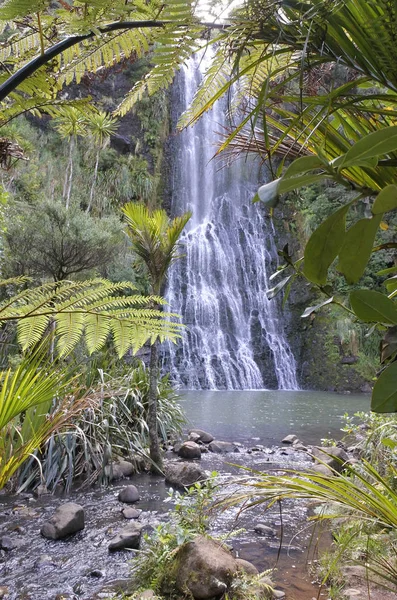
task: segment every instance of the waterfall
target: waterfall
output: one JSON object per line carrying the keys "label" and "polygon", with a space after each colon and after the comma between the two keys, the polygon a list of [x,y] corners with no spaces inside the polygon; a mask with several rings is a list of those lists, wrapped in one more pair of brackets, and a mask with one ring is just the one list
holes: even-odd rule
{"label": "waterfall", "polygon": [[[169,344],[164,361],[174,381],[181,387],[191,389],[259,389],[263,388],[298,389],[295,371],[295,360],[283,332],[283,323],[276,300],[268,300],[265,291],[270,287],[268,278],[275,266],[276,252],[273,225],[258,205],[252,205],[252,199],[258,186],[258,167],[255,162],[239,160],[230,167],[221,168],[212,158],[216,150],[217,134],[225,120],[226,104],[218,101],[212,111],[203,117],[199,123],[175,137],[172,150],[172,213],[177,216],[190,209],[193,214],[183,238],[185,257],[176,262],[170,270],[166,295],[170,311],[181,314],[186,330],[179,345]],[[174,88],[174,104],[181,111],[189,104],[202,76],[202,59],[195,57],[182,72]]]}

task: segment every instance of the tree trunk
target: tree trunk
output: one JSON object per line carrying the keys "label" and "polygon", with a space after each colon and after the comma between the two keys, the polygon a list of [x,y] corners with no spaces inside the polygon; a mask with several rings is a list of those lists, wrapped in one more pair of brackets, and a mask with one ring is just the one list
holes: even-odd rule
{"label": "tree trunk", "polygon": [[147,422],[149,433],[149,440],[151,464],[151,473],[162,474],[163,463],[157,428],[157,397],[158,375],[158,355],[157,340],[150,346],[150,360],[149,383]]}

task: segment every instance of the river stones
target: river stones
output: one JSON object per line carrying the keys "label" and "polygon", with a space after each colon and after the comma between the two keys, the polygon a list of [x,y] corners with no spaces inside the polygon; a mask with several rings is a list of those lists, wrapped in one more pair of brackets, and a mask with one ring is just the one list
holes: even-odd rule
{"label": "river stones", "polygon": [[293,442],[299,442],[297,435],[291,434],[283,438],[282,441],[283,444],[287,444],[291,445],[295,443]]}
{"label": "river stones", "polygon": [[251,563],[250,562],[243,559],[238,558],[236,559],[237,567],[238,571],[242,571],[244,573],[248,575],[254,575],[252,576],[258,575],[259,572],[257,568]]}
{"label": "river stones", "polygon": [[176,574],[176,587],[182,594],[190,593],[195,600],[205,600],[223,595],[231,585],[234,576],[238,569],[236,559],[217,542],[203,536],[197,536],[194,540],[185,544],[178,550],[173,567]]}
{"label": "river stones", "polygon": [[134,508],[132,507],[125,507],[121,511],[125,519],[138,519],[142,511]]}
{"label": "river stones", "polygon": [[134,522],[130,524],[121,530],[119,532],[109,543],[108,548],[111,551],[119,550],[124,549],[138,549],[140,544],[141,534],[143,526],[139,523]]}
{"label": "river stones", "polygon": [[239,451],[238,447],[234,444],[230,442],[221,441],[217,440],[213,440],[213,441],[209,443],[209,450],[214,453],[224,453],[239,452]]}
{"label": "river stones", "polygon": [[5,535],[0,538],[0,548],[8,552],[17,548],[21,545],[21,541],[19,540],[14,539],[7,535]]}
{"label": "river stones", "polygon": [[177,462],[170,461],[165,464],[164,470],[166,482],[174,486],[182,488],[189,487],[195,483],[207,479],[205,471],[195,463]]}
{"label": "river stones", "polygon": [[135,472],[135,466],[131,462],[124,460],[119,460],[116,464],[120,469],[124,477],[128,477],[132,476]]}
{"label": "river stones", "polygon": [[324,463],[331,468],[338,472],[342,471],[346,462],[348,462],[349,458],[348,454],[341,448],[334,446],[329,447],[314,447],[312,450],[312,455],[316,462]]}
{"label": "river stones", "polygon": [[276,531],[272,528],[262,523],[257,523],[254,528],[254,530],[256,533],[270,537],[274,537],[277,536],[277,531]]}
{"label": "river stones", "polygon": [[5,598],[8,594],[9,593],[9,589],[8,586],[0,586],[0,599],[1,599]]}
{"label": "river stones", "polygon": [[200,441],[206,444],[211,443],[214,439],[214,438],[211,434],[200,429],[192,429],[188,431],[190,436],[195,435],[193,436],[198,436],[198,439],[192,441]]}
{"label": "river stones", "polygon": [[192,441],[187,441],[182,444],[178,452],[178,456],[185,459],[201,459],[201,453],[200,446],[196,443]]}
{"label": "river stones", "polygon": [[123,502],[124,503],[133,503],[137,502],[140,498],[139,492],[137,488],[133,485],[129,485],[119,491],[118,497],[119,501]]}
{"label": "river stones", "polygon": [[55,540],[60,539],[84,529],[84,510],[82,506],[74,503],[66,503],[57,508],[54,514],[41,528],[41,534],[46,538]]}

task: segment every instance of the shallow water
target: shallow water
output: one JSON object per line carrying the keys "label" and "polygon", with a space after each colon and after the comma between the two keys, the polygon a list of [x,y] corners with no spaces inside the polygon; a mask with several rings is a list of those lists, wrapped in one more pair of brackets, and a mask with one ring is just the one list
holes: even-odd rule
{"label": "shallow water", "polygon": [[[19,542],[20,547],[10,552],[0,551],[0,585],[8,585],[10,600],[53,600],[60,594],[65,598],[86,600],[106,597],[106,589],[117,590],[128,586],[130,570],[129,562],[135,554],[125,551],[109,553],[107,547],[110,540],[120,528],[128,523],[121,515],[122,506],[117,499],[118,491],[128,483],[134,483],[140,491],[141,499],[135,507],[142,509],[141,521],[148,526],[154,526],[164,519],[171,505],[163,501],[168,496],[168,487],[161,478],[141,474],[113,485],[107,489],[92,489],[83,493],[73,493],[67,500],[83,504],[86,514],[86,526],[83,531],[63,541],[49,541],[40,536],[40,526],[65,499],[50,497],[35,500],[31,496],[15,497],[0,496],[0,535],[6,534]],[[341,415],[348,410],[351,414],[359,410],[368,411],[369,399],[363,396],[343,396],[313,392],[245,392],[184,392],[181,402],[191,423],[212,433],[216,438],[241,443],[240,452],[226,455],[203,454],[202,466],[209,471],[216,470],[223,474],[225,486],[230,473],[241,475],[240,470],[229,463],[238,464],[262,471],[308,466],[308,459],[304,454],[280,447],[281,439],[289,433],[296,433],[305,444],[318,443],[322,437],[340,437]],[[261,507],[241,514],[237,520],[238,509],[229,510],[218,515],[212,527],[215,534],[235,528],[245,528],[230,543],[241,557],[252,561],[261,570],[278,566],[275,578],[278,587],[287,592],[287,600],[308,600],[317,595],[318,588],[311,585],[306,566],[307,555],[304,550],[310,540],[311,533],[307,526],[308,509],[306,505],[289,502],[283,509],[282,518],[275,508],[266,514]],[[274,540],[265,539],[254,532],[254,526],[259,520],[273,527],[279,534]],[[51,557],[48,565],[36,566],[37,557],[45,554]],[[259,443],[266,447],[259,451],[247,452]],[[283,536],[279,560],[277,561],[281,532]],[[91,574],[96,570],[103,571],[99,579]]]}

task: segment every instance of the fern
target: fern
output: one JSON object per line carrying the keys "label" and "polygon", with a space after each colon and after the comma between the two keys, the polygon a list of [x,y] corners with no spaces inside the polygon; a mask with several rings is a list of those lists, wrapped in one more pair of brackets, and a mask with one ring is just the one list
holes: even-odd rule
{"label": "fern", "polygon": [[[164,304],[164,300],[158,297],[143,297],[138,295],[124,296],[125,292],[133,292],[135,288],[129,282],[115,283],[100,279],[84,282],[65,282],[53,284],[47,284],[31,290],[23,290],[0,304],[0,322],[17,321],[18,340],[24,350],[35,346],[53,323],[57,340],[57,349],[60,356],[67,356],[84,337],[89,354],[103,347],[111,332],[119,357],[123,356],[130,348],[135,351],[147,341],[158,337],[174,340],[180,335],[181,325],[171,320],[178,316],[149,308],[150,303]],[[7,285],[20,282],[20,280],[8,280]]]}
{"label": "fern", "polygon": [[6,0],[3,6],[0,10],[0,19],[9,20],[13,19],[17,17],[22,17],[30,15],[33,13],[37,13],[48,7],[50,4],[50,0]]}

